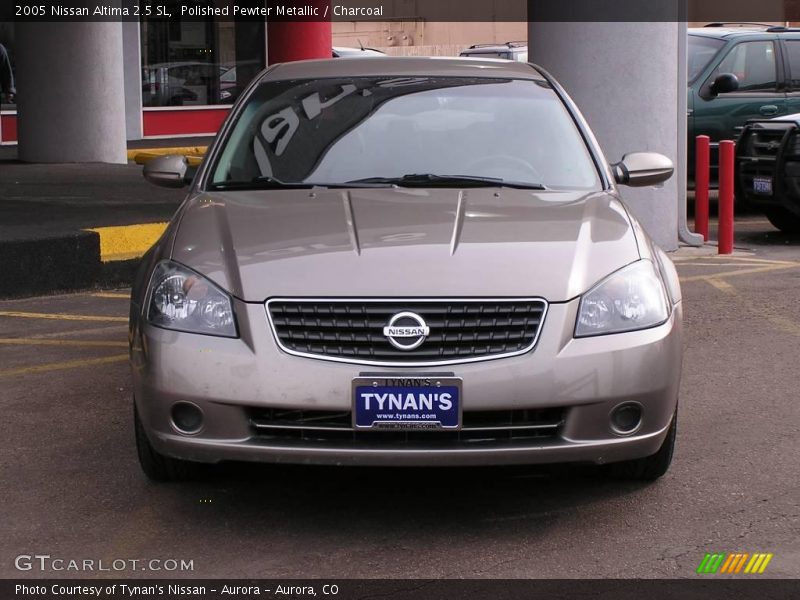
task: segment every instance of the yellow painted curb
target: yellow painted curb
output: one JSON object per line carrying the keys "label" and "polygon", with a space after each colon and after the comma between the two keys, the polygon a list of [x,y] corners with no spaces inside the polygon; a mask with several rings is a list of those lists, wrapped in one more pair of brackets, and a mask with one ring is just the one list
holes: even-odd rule
{"label": "yellow painted curb", "polygon": [[208,146],[194,146],[190,147],[163,147],[132,149],[127,150],[127,158],[131,161],[136,161],[136,156],[140,154],[146,154],[154,156],[173,155],[198,156],[203,156],[207,152]]}
{"label": "yellow painted curb", "polygon": [[[148,152],[138,152],[133,160],[137,164],[143,165],[152,160],[165,154],[160,154]],[[199,166],[204,156],[195,156],[183,155],[186,157],[188,165],[194,167]]]}
{"label": "yellow painted curb", "polygon": [[166,228],[167,222],[93,228],[87,229],[98,233],[100,237],[100,253],[102,262],[133,259],[141,256],[158,240]]}

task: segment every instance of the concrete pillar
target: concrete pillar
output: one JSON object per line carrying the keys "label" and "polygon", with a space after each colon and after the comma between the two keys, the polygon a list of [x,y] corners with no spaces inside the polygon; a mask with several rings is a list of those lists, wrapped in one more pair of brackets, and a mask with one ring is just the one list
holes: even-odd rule
{"label": "concrete pillar", "polygon": [[[330,20],[324,21],[271,21],[267,20],[268,64],[308,59],[331,58],[332,54],[332,30]],[[330,0],[310,0],[305,4],[315,6],[321,15],[325,14],[326,6],[330,17]]]}
{"label": "concrete pillar", "polygon": [[685,66],[681,65],[681,36],[686,36],[686,24],[673,22],[573,22],[530,22],[529,27],[529,58],[554,75],[576,102],[592,128],[609,162],[616,162],[626,153],[634,151],[655,151],[670,157],[676,166],[676,174],[660,188],[620,188],[623,197],[647,231],[662,248],[673,251],[678,245],[680,198],[685,212],[685,170],[681,165],[685,161],[686,99],[686,81]]}
{"label": "concrete pillar", "polygon": [[139,21],[126,21],[122,23],[123,33],[123,52],[125,107],[126,133],[127,140],[141,140],[143,136],[142,92],[141,29]]}
{"label": "concrete pillar", "polygon": [[19,156],[21,160],[33,162],[92,162],[127,163],[122,22],[17,22],[16,27],[17,55]]}

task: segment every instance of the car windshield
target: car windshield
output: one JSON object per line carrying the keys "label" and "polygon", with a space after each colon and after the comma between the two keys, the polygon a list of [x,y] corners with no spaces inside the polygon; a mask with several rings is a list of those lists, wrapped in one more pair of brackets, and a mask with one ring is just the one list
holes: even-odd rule
{"label": "car windshield", "polygon": [[725,44],[724,40],[702,36],[690,35],[688,38],[688,63],[687,78],[690,85],[707,66],[713,58]]}
{"label": "car windshield", "polygon": [[599,174],[575,123],[557,95],[545,81],[464,77],[360,77],[339,79],[273,81],[261,83],[248,100],[211,171],[210,188],[218,189],[313,185],[352,185],[426,187],[433,185],[458,187],[507,185],[531,188],[589,190],[600,188]]}

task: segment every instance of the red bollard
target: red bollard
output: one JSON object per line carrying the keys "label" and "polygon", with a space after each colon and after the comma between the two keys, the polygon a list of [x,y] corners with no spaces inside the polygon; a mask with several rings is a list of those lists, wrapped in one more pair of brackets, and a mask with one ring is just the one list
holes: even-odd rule
{"label": "red bollard", "polygon": [[709,136],[705,135],[698,135],[696,139],[695,189],[695,232],[703,236],[704,241],[708,241],[709,237],[709,194],[710,160]]}
{"label": "red bollard", "polygon": [[725,140],[719,143],[719,192],[718,211],[719,215],[718,238],[718,254],[731,254],[733,250],[734,222],[734,157],[735,145],[733,141]]}

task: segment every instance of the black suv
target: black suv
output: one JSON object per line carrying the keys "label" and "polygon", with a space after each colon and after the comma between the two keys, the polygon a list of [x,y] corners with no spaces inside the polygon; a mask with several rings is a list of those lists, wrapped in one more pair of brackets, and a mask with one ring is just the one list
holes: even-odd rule
{"label": "black suv", "polygon": [[736,140],[748,120],[779,117],[800,112],[800,30],[762,24],[744,23],[713,23],[704,27],[690,29],[688,40],[688,152],[690,177],[694,172],[694,140],[697,135],[706,134],[712,139],[712,179],[716,180],[717,148],[719,140],[727,139]]}

